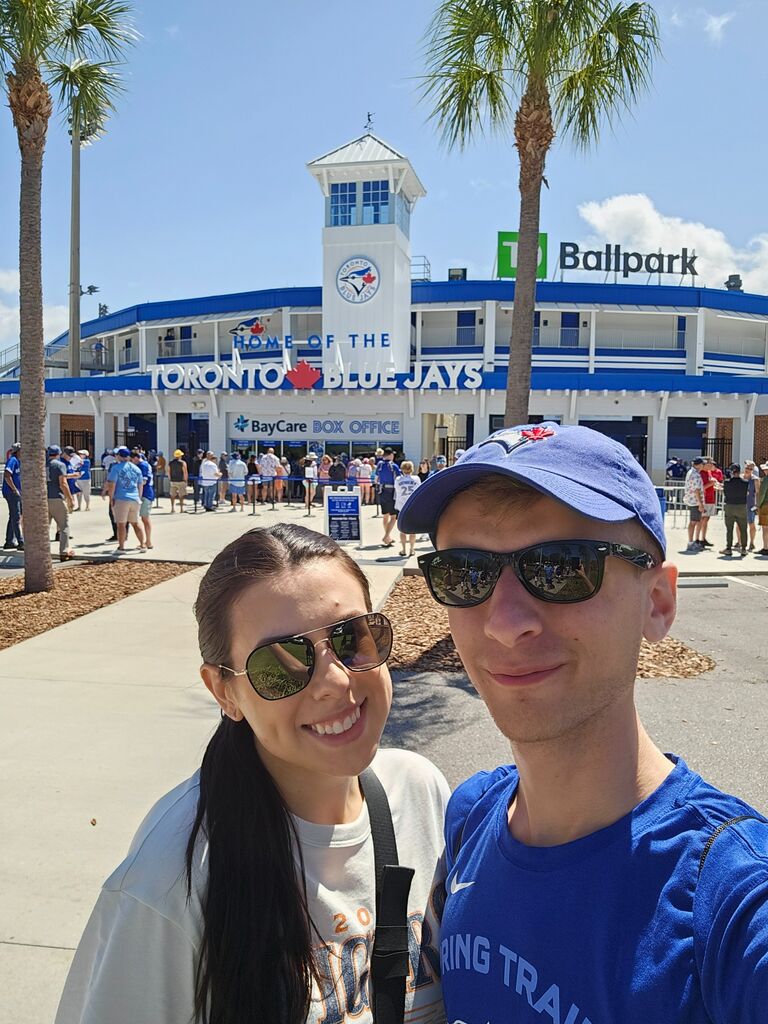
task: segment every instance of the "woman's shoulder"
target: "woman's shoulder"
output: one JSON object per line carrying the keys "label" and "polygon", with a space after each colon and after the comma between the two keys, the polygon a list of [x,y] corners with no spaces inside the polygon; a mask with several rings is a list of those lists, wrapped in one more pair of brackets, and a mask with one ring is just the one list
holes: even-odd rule
{"label": "woman's shoulder", "polygon": [[390,799],[394,798],[405,801],[423,801],[425,796],[442,811],[450,795],[450,788],[441,771],[427,758],[415,752],[397,748],[380,748],[371,766],[381,781]]}
{"label": "woman's shoulder", "polygon": [[185,864],[186,849],[197,810],[199,795],[199,771],[165,795],[152,807],[137,830],[126,857],[104,884],[104,891],[124,891],[149,906],[168,912],[170,905],[186,899]]}

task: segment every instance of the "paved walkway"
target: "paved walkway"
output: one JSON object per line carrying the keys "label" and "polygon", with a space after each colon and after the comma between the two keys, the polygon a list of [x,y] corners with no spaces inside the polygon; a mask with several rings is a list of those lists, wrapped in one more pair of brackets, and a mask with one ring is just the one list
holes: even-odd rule
{"label": "paved walkway", "polygon": [[[0,653],[0,812],[4,826],[0,851],[0,1024],[50,1024],[71,958],[101,883],[126,852],[130,839],[153,801],[196,769],[206,743],[217,723],[217,708],[199,680],[197,644],[191,606],[205,565]],[[306,519],[302,508],[258,508],[257,513],[171,514],[166,499],[154,516],[154,557],[205,563],[243,530],[283,519],[323,529],[322,511]],[[380,606],[404,569],[415,569],[415,561],[400,559],[380,547],[381,519],[365,508],[362,548],[347,547],[370,577],[376,606]],[[676,553],[684,546],[684,533],[672,529],[669,549],[686,574],[768,573],[768,559],[723,560],[710,552],[689,556]],[[90,512],[72,516],[75,551],[85,557],[110,557],[115,545],[104,540],[110,531],[105,507],[97,497]],[[3,558],[7,571],[20,571],[20,555]],[[711,533],[719,544],[723,524],[715,524]],[[429,550],[431,544],[423,540],[417,550]]]}

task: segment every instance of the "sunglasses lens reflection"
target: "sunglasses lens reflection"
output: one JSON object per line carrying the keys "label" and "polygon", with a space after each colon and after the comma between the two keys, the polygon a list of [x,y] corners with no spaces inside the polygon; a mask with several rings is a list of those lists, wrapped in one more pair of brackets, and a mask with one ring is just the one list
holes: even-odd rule
{"label": "sunglasses lens reflection", "polygon": [[498,572],[492,558],[486,553],[468,549],[440,553],[430,562],[428,571],[430,583],[438,600],[445,605],[459,607],[468,607],[479,603],[486,599],[496,583]]}
{"label": "sunglasses lens reflection", "polygon": [[250,656],[246,665],[248,676],[256,692],[265,699],[274,700],[293,695],[305,687],[309,681],[313,659],[311,644],[302,640],[288,640],[258,648]]}
{"label": "sunglasses lens reflection", "polygon": [[352,671],[364,671],[381,665],[390,655],[392,643],[392,631],[388,618],[376,612],[354,618],[343,624],[342,630],[331,638],[335,654],[343,664]]}
{"label": "sunglasses lens reflection", "polygon": [[590,545],[575,543],[559,542],[555,544],[545,544],[528,550],[521,560],[521,573],[530,591],[543,600],[559,603],[577,602],[591,597],[596,591],[600,581],[600,563],[595,549]]}

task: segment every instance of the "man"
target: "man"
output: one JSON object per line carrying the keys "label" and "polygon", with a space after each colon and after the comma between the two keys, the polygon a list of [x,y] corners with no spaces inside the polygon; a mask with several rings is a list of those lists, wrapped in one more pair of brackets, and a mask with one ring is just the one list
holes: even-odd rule
{"label": "man", "polygon": [[738,531],[737,541],[743,558],[747,552],[747,497],[749,489],[749,482],[741,477],[741,467],[735,463],[728,467],[729,477],[723,482],[724,500],[724,514],[726,533],[726,546],[720,553],[729,557],[732,555],[734,525]]}
{"label": "man", "polygon": [[24,546],[20,523],[22,514],[20,460],[21,444],[16,442],[11,447],[4,469],[2,487],[2,494],[8,506],[8,520],[5,539],[4,550],[24,550]]}
{"label": "man", "polygon": [[710,520],[717,514],[717,490],[722,487],[723,473],[716,465],[713,459],[708,457],[704,461],[704,465],[699,469],[702,480],[704,500],[704,511],[702,515],[699,539],[699,544],[702,549],[715,546],[707,538],[707,533]]}
{"label": "man", "polygon": [[331,482],[332,490],[337,490],[339,486],[345,485],[347,480],[347,468],[339,456],[333,458],[332,464],[329,470],[329,478]]}
{"label": "man", "polygon": [[146,549],[153,549],[152,539],[151,514],[152,506],[155,496],[151,466],[140,449],[133,449],[131,453],[131,462],[138,467],[142,475],[143,486],[141,494],[139,513],[144,533],[144,545]]}
{"label": "man", "polygon": [[390,538],[397,522],[397,515],[395,507],[395,480],[401,473],[399,466],[394,462],[394,450],[390,447],[386,447],[383,451],[383,457],[376,467],[375,482],[379,490],[379,503],[381,508],[384,531],[382,542],[382,547],[391,547],[395,542]]}
{"label": "man", "polygon": [[688,539],[687,551],[691,553],[703,550],[703,546],[700,541],[700,535],[703,517],[705,513],[704,498],[704,486],[701,474],[704,464],[704,458],[699,457],[692,459],[692,464],[686,475],[683,496],[683,503],[689,507]]}
{"label": "man", "polygon": [[[102,457],[102,465],[105,472],[104,483],[101,488],[100,493],[101,499],[105,500],[109,497],[106,486],[106,481],[108,478],[110,469],[116,464],[117,460],[116,454],[117,448],[107,450]],[[107,542],[117,541],[117,526],[114,519],[111,501],[108,501],[108,512],[112,530],[111,536],[107,538]]]}
{"label": "man", "polygon": [[200,480],[200,490],[204,512],[215,512],[217,505],[216,499],[217,491],[217,482],[221,475],[215,455],[211,450],[204,454],[199,470]]}
{"label": "man", "polygon": [[179,501],[179,510],[182,514],[184,510],[184,501],[187,493],[188,483],[188,469],[183,457],[183,453],[180,449],[176,449],[168,466],[170,494],[170,510],[172,514],[175,510],[175,500]]}
{"label": "man", "polygon": [[259,461],[260,471],[263,482],[263,493],[262,502],[272,500],[274,495],[274,481],[279,463],[279,459],[275,454],[274,447],[268,447],[266,453],[262,455]]}
{"label": "man", "polygon": [[59,542],[59,557],[62,562],[74,558],[74,553],[69,547],[69,513],[73,511],[74,505],[67,478],[68,468],[65,462],[61,458],[61,448],[57,445],[52,445],[47,448],[47,497],[49,516],[49,525],[51,519],[55,520]]}
{"label": "man", "polygon": [[205,450],[198,449],[189,467],[188,476],[192,480],[193,490],[193,499],[196,506],[201,500],[202,494],[201,490],[202,484],[200,477],[200,468],[205,458]]}
{"label": "man", "polygon": [[[633,702],[641,640],[662,641],[675,618],[677,569],[663,561],[666,541],[659,503],[651,481],[625,446],[585,427],[544,423],[499,431],[467,452],[459,464],[422,483],[400,513],[400,530],[430,533],[438,551],[419,560],[434,596],[448,607],[449,628],[469,677],[512,747],[515,764],[477,775],[455,790],[446,821],[447,879],[441,933],[441,975],[448,1021],[484,1024],[588,1024],[764,1024],[768,995],[768,823],[747,805],[705,783],[676,756],[663,754],[646,734]],[[462,593],[457,572],[478,569],[478,593]],[[552,567],[550,588],[541,582],[541,567]]]}
{"label": "man", "polygon": [[139,542],[139,553],[146,552],[145,540],[139,521],[139,516],[144,482],[140,468],[131,462],[131,452],[125,445],[116,449],[117,462],[110,468],[105,488],[112,507],[117,528],[118,542],[117,555],[124,553],[129,523],[132,527]]}
{"label": "man", "polygon": [[244,506],[246,487],[246,478],[248,474],[247,465],[243,460],[239,450],[234,450],[228,465],[228,474],[231,504],[231,512],[236,512],[237,508],[244,512]]}
{"label": "man", "polygon": [[759,485],[759,471],[754,460],[749,459],[745,461],[743,477],[748,486],[747,497],[747,519],[749,539],[748,551],[753,552],[755,549],[756,527],[756,504],[757,488]]}

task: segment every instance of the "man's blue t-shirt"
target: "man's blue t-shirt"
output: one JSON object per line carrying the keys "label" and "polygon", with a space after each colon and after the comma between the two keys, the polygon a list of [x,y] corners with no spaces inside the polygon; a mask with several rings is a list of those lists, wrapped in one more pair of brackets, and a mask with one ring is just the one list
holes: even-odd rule
{"label": "man's blue t-shirt", "polygon": [[398,465],[392,460],[383,459],[378,464],[376,468],[376,473],[378,481],[381,486],[394,486],[395,478],[401,475],[401,471]]}
{"label": "man's blue t-shirt", "polygon": [[148,499],[151,503],[155,497],[152,480],[152,471],[148,462],[141,458],[137,464],[136,464],[141,471],[144,482],[144,486],[142,494],[142,498]]}
{"label": "man's blue t-shirt", "polygon": [[517,842],[508,831],[507,812],[519,779],[513,766],[475,775],[455,791],[447,808],[446,835],[448,873],[441,933],[441,971],[448,1024],[764,1024],[768,1019],[768,823],[750,819],[726,828],[713,843],[699,878],[701,851],[720,824],[739,815],[761,816],[745,803],[710,786],[673,755],[675,767],[659,788],[623,819],[602,830],[565,845],[537,849]]}
{"label": "man's blue t-shirt", "polygon": [[16,456],[11,455],[6,462],[3,474],[2,493],[3,497],[7,497],[13,495],[14,493],[6,481],[5,476],[6,471],[10,473],[13,483],[17,490],[21,491],[20,461]]}
{"label": "man's blue t-shirt", "polygon": [[122,462],[118,461],[109,469],[108,482],[115,482],[114,500],[123,500],[140,501],[138,486],[142,480],[142,472],[138,466],[130,462]]}

